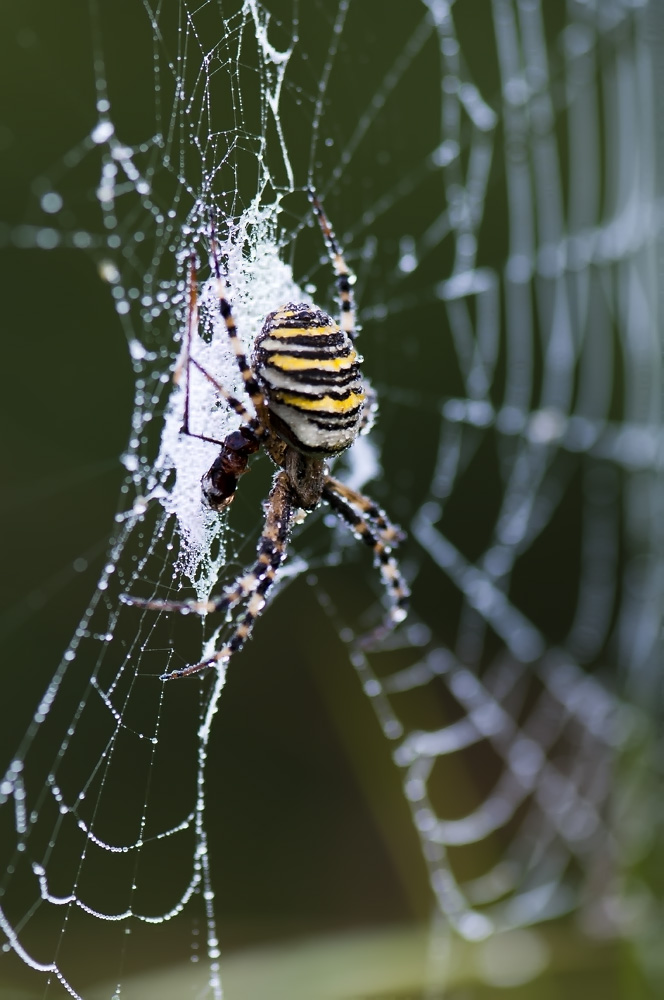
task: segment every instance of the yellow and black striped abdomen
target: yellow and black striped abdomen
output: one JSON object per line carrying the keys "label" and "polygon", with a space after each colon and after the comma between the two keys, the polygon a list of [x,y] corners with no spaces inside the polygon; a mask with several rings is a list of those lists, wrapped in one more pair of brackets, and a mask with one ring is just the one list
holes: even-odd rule
{"label": "yellow and black striped abdomen", "polygon": [[357,436],[362,406],[365,396],[361,380],[360,361],[350,338],[329,315],[309,305],[289,303],[268,315],[255,345],[253,359],[254,369],[265,396],[275,430],[286,440],[302,453],[315,456],[334,455],[346,449]]}

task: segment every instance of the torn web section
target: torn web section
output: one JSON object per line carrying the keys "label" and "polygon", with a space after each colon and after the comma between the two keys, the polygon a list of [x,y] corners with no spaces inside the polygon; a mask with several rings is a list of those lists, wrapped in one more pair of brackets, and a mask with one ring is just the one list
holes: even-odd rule
{"label": "torn web section", "polygon": [[[227,558],[223,538],[226,517],[206,507],[201,490],[201,479],[211,466],[225,437],[244,422],[227,402],[214,383],[240,401],[253,416],[253,406],[244,391],[243,381],[220,309],[219,294],[229,301],[240,341],[250,362],[253,344],[268,313],[283,303],[303,301],[304,295],[293,280],[291,268],[281,259],[282,249],[277,235],[278,201],[269,207],[255,203],[235,222],[229,219],[226,232],[211,239],[208,232],[199,245],[209,246],[210,275],[197,287],[197,319],[185,308],[180,351],[175,368],[176,375],[166,409],[156,470],[167,483],[172,472],[173,484],[157,493],[160,502],[177,520],[181,547],[174,571],[183,573],[195,588],[199,601],[208,597]],[[182,432],[188,390],[190,435]],[[217,443],[201,440],[196,434],[215,439]],[[220,266],[221,278],[216,278],[216,266]],[[194,322],[190,343],[189,324]]]}

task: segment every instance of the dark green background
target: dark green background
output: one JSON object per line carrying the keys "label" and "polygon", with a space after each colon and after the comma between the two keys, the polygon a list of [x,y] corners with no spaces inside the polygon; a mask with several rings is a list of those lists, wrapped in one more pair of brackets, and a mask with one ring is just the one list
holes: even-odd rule
{"label": "dark green background", "polygon": [[[54,225],[104,234],[91,192],[95,181],[95,155],[60,176],[60,159],[95,125],[92,31],[87,3],[57,5],[27,0],[1,14],[0,213],[4,385],[2,395],[4,436],[2,617],[3,679],[0,771],[18,742],[96,584],[125,473],[118,460],[129,437],[133,384],[124,331],[96,269],[100,253],[62,249],[52,252],[14,246],[17,225],[44,225],[37,198],[51,184],[66,190],[66,208]],[[300,577],[268,611],[232,672],[212,739],[210,779],[224,794],[208,796],[220,932],[225,947],[319,930],[428,919],[430,902],[426,873],[387,746],[337,636],[318,606],[312,588]],[[463,392],[440,303],[433,302],[432,287],[452,267],[449,241],[398,287],[413,307],[382,324],[366,322],[362,340],[367,372],[381,393],[380,439],[386,475],[371,491],[405,525],[427,496],[438,437],[440,401]],[[389,194],[432,149],[439,127],[439,106],[422,95],[438,93],[437,52],[429,42],[325,201],[338,232],[368,236],[360,217],[378,193]],[[353,131],[365,91],[372,95],[421,17],[420,4],[401,4],[397,13],[358,3],[351,5],[320,135],[335,140],[330,152],[321,144],[323,186]],[[100,26],[116,123],[124,142],[140,142],[155,132],[150,26],[140,3],[126,0],[101,7]],[[564,634],[575,606],[581,512],[578,471],[552,527],[517,580],[524,608],[553,641]],[[376,261],[360,275],[365,307],[389,301],[400,236],[421,234],[442,204],[440,176],[430,171],[411,194],[400,195],[369,231],[380,240]],[[284,121],[299,186],[305,186],[312,104],[337,8],[314,2],[301,11],[301,36],[308,46],[309,63],[294,61],[292,79],[302,87],[306,103],[298,106],[295,87],[284,97]],[[445,528],[471,560],[485,548],[498,504],[495,441],[490,432],[456,499],[447,508]],[[498,105],[500,85],[486,3],[465,1],[454,9],[469,71],[487,99]],[[404,554],[418,568],[414,604],[445,642],[454,643],[459,598],[409,543]],[[325,569],[320,576],[350,623],[358,628],[376,593],[368,556],[352,554],[350,568]],[[577,988],[587,997],[637,996],[631,977],[625,992],[613,971],[617,946],[607,957],[608,985],[602,969],[509,995],[559,997]],[[480,263],[500,269],[506,251],[504,181],[498,166],[491,180]],[[234,510],[237,531],[251,536],[270,469],[265,463]],[[310,272],[317,234],[304,233],[292,249],[296,278]],[[168,937],[170,959],[184,946],[163,927],[136,964],[160,963],[163,940]],[[482,788],[481,760],[476,775],[449,775],[449,796],[463,802],[469,782]],[[545,4],[555,65],[556,40],[564,22],[564,4]],[[303,536],[301,552],[314,553],[326,545],[320,522]],[[301,192],[284,203],[295,225],[308,211]],[[240,198],[254,195],[255,175],[248,166],[240,175]],[[242,82],[251,124],[256,90],[250,71]],[[186,171],[196,186],[199,160],[185,149]],[[225,93],[214,89],[216,114],[223,120]],[[162,22],[170,42],[176,38],[169,11]],[[276,178],[280,177],[275,145],[268,153]],[[123,273],[140,284],[135,260]],[[571,950],[587,947],[571,933]],[[160,177],[166,202],[171,178]],[[210,38],[218,14],[210,7]],[[286,38],[291,6],[284,4]],[[181,774],[172,772],[174,795]],[[500,403],[500,377],[493,401]]]}

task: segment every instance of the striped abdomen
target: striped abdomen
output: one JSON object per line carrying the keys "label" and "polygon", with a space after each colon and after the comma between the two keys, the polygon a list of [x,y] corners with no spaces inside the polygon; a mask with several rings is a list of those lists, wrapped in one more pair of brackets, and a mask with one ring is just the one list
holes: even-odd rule
{"label": "striped abdomen", "polygon": [[358,356],[349,337],[329,315],[309,305],[289,303],[267,316],[254,348],[253,364],[277,433],[303,454],[317,456],[334,455],[346,449],[357,436],[364,395]]}

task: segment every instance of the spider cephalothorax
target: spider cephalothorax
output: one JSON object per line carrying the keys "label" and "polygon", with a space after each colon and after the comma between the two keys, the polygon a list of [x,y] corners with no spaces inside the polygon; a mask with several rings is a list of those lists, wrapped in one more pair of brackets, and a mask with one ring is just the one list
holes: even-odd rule
{"label": "spider cephalothorax", "polygon": [[197,323],[197,290],[195,268],[191,262],[186,365],[187,384],[183,433],[212,440],[189,429],[188,372],[193,363],[244,422],[221,442],[220,453],[202,481],[203,497],[212,509],[220,511],[230,504],[251,456],[262,447],[278,468],[266,506],[266,516],[254,566],[218,597],[206,602],[145,601],[125,594],[125,602],[150,608],[203,614],[228,610],[244,600],[247,606],[228,642],[206,661],[163,675],[167,678],[186,676],[228,659],[247,640],[284,556],[293,521],[299,510],[310,511],[323,499],[372,548],[390,599],[389,623],[393,625],[405,617],[408,590],[390,550],[403,536],[374,502],[329,475],[326,461],[350,447],[366,420],[366,392],[359,367],[362,360],[354,349],[355,321],[350,273],[317,196],[309,193],[334,263],[341,308],[340,325],[323,311],[307,303],[287,303],[266,316],[249,363],[238,336],[213,243],[212,252],[218,280],[219,306],[255,416],[220,384],[191,356],[193,333]]}

